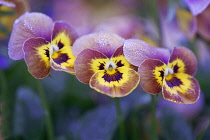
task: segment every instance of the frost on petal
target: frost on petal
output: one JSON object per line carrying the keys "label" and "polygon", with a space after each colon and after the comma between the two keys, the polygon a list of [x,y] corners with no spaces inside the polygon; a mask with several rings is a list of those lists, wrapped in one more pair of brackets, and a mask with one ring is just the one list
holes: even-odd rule
{"label": "frost on petal", "polygon": [[49,75],[50,71],[50,65],[49,50],[50,44],[45,39],[41,38],[32,38],[28,40],[27,40],[24,45],[23,49],[26,63],[28,67],[29,72],[35,77],[35,78],[40,79],[44,78]]}
{"label": "frost on petal", "polygon": [[196,16],[205,10],[208,5],[209,5],[210,1],[210,0],[184,0],[185,2],[188,6],[193,15]]}
{"label": "frost on petal", "polygon": [[32,12],[34,13],[27,13],[23,14],[20,18],[16,19],[16,20],[13,25],[13,29],[11,34],[8,46],[9,46],[8,51],[9,56],[11,59],[18,60],[23,58],[24,56],[22,48],[25,41],[30,38],[35,37],[40,37],[44,38],[48,41],[50,41],[53,26],[53,22],[51,18],[44,14],[40,13]]}
{"label": "frost on petal", "polygon": [[158,59],[164,62],[165,63],[167,63],[169,58],[170,54],[169,50],[161,48],[153,47],[146,43],[146,42],[136,39],[129,39],[125,41],[123,49],[125,57],[130,63],[136,66],[138,66],[146,59]]}
{"label": "frost on petal", "polygon": [[168,100],[171,101],[178,103],[187,104],[191,104],[197,101],[200,95],[200,88],[198,83],[196,79],[191,76],[187,74],[181,73],[177,73],[179,74],[168,75],[163,82],[163,97]]}
{"label": "frost on petal", "polygon": [[197,60],[195,56],[192,51],[185,47],[175,47],[172,52],[171,56],[170,57],[169,63],[169,67],[173,69],[174,73],[186,73],[193,76],[196,72],[197,68]]}
{"label": "frost on petal", "polygon": [[82,50],[90,48],[91,49],[96,50],[102,53],[108,57],[110,58],[117,48],[123,46],[124,40],[124,39],[117,35],[112,33],[100,32],[96,33],[85,35],[77,39],[73,45],[73,53],[76,57]]}

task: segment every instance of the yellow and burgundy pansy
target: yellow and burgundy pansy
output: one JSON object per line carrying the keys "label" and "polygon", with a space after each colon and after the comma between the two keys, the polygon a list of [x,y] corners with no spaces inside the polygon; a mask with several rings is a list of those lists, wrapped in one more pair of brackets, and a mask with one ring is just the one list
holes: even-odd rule
{"label": "yellow and burgundy pansy", "polygon": [[71,26],[66,23],[61,21],[57,22],[52,22],[51,18],[43,14],[39,13],[26,13],[18,19],[16,21],[14,24],[13,29],[9,43],[9,56],[13,59],[17,60],[23,58],[24,58],[28,67],[29,72],[36,78],[40,79],[45,77],[49,75],[51,67],[56,70],[65,71],[74,74],[74,62],[76,58],[72,52],[72,45],[75,40],[77,36]]}
{"label": "yellow and burgundy pansy", "polygon": [[145,91],[151,94],[157,94],[162,91],[163,97],[168,100],[178,103],[189,104],[196,102],[199,97],[200,93],[200,88],[197,80],[193,77],[196,71],[197,67],[197,61],[195,56],[188,48],[184,47],[175,47],[169,57],[169,51],[165,50],[161,52],[161,50],[150,46],[144,42],[136,41],[136,45],[134,49],[133,56],[140,58],[134,61],[130,58],[132,53],[128,48],[129,45],[131,45],[131,42],[127,42],[124,47],[125,57],[129,59],[131,64],[138,64],[139,62],[139,67],[138,72],[141,77],[140,85]]}
{"label": "yellow and burgundy pansy", "polygon": [[100,32],[98,33],[94,33],[87,35],[81,37],[77,39],[73,45],[73,51],[77,57],[75,61],[75,65],[76,77],[82,82],[90,85],[90,87],[103,94],[113,97],[122,97],[127,95],[135,89],[139,82],[140,78],[137,72],[137,68],[128,62],[125,58],[123,52],[123,47],[124,39],[115,34],[109,33]]}

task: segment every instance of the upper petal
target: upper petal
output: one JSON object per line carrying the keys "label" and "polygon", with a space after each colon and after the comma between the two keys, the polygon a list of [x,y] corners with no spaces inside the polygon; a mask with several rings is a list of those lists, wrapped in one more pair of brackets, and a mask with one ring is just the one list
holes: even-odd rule
{"label": "upper petal", "polygon": [[11,34],[8,46],[8,53],[10,58],[16,60],[22,59],[24,56],[22,48],[25,41],[30,38],[35,37],[40,37],[44,38],[48,41],[50,40],[53,26],[53,22],[51,18],[44,14],[40,13],[32,12],[34,13],[28,13],[28,12],[24,14],[19,18],[17,19],[16,20],[13,25],[13,29]]}
{"label": "upper petal", "polygon": [[167,63],[170,56],[170,54],[169,50],[161,48],[153,47],[146,43],[146,42],[136,39],[129,39],[125,41],[123,48],[124,54],[126,59],[132,64],[136,66],[138,66],[146,59],[158,59],[164,62],[165,63]]}
{"label": "upper petal", "polygon": [[159,60],[155,59],[146,59],[140,66],[138,70],[138,72],[141,78],[140,83],[140,84],[144,91],[151,94],[157,94],[162,90],[162,86],[165,72],[166,66],[166,64]]}
{"label": "upper petal", "polygon": [[193,15],[196,16],[205,10],[205,8],[209,5],[210,1],[210,0],[184,0],[185,2],[188,6]]}
{"label": "upper petal", "polygon": [[178,103],[189,104],[191,104],[197,101],[200,95],[200,88],[198,83],[196,79],[191,76],[187,74],[181,73],[176,73],[178,74],[169,75],[169,77],[166,77],[164,81],[163,82],[163,97],[168,100]]}
{"label": "upper petal", "polygon": [[110,60],[111,61],[115,63],[117,67],[125,67],[133,69],[136,71],[138,71],[138,67],[135,66],[128,62],[125,57],[123,51],[123,46],[121,47],[119,47],[112,56]]}
{"label": "upper petal", "polygon": [[96,50],[102,53],[108,57],[110,58],[112,56],[116,49],[122,46],[123,46],[124,40],[124,39],[117,35],[113,33],[101,32],[97,32],[99,33],[93,33],[86,35],[83,36],[77,39],[73,45],[73,53],[76,57],[82,50],[90,48],[91,49]]}
{"label": "upper petal", "polygon": [[168,66],[173,69],[174,72],[177,73],[186,73],[190,75],[194,75],[196,73],[197,67],[197,60],[195,56],[192,51],[185,47],[175,47],[172,52],[171,56],[170,57]]}
{"label": "upper petal", "polygon": [[103,94],[105,94],[112,97],[122,97],[127,95],[133,91],[135,89],[139,82],[140,78],[137,72],[129,68],[123,67],[119,67],[121,68],[117,68],[115,73],[113,74],[107,74],[105,70],[103,71],[99,71],[92,76],[90,82],[90,86],[97,91]]}
{"label": "upper petal", "polygon": [[55,22],[54,28],[53,31],[51,46],[52,44],[58,48],[58,51],[54,51],[52,55],[51,56],[51,62],[52,68],[54,68],[56,70],[60,70],[68,72],[73,74],[74,72],[75,74],[74,66],[74,62],[76,58],[73,54],[72,51],[72,45],[75,40],[77,37],[77,35],[71,26],[64,22]]}
{"label": "upper petal", "polygon": [[50,45],[48,41],[47,41],[43,38],[32,38],[28,40],[24,43],[23,52],[24,50],[24,57],[29,71],[35,78],[40,79],[44,78],[49,75],[50,71],[50,66],[49,49]]}
{"label": "upper petal", "polygon": [[94,73],[99,72],[97,71],[103,70],[105,69],[105,65],[109,60],[105,55],[97,51],[89,49],[86,49],[79,53],[75,61],[75,67],[76,77],[82,82],[87,84]]}

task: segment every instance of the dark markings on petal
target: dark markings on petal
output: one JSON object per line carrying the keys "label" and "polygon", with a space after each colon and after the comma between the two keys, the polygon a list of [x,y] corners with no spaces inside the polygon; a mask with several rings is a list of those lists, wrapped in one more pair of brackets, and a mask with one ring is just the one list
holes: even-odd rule
{"label": "dark markings on petal", "polygon": [[163,81],[164,74],[164,70],[160,70],[162,71],[158,71],[160,72],[160,76],[158,76],[162,78],[161,82],[162,81]]}
{"label": "dark markings on petal", "polygon": [[173,68],[174,73],[177,73],[179,68],[180,68],[177,63]]}
{"label": "dark markings on petal", "polygon": [[105,73],[103,77],[102,77],[105,81],[110,83],[111,82],[116,81],[120,81],[122,78],[123,73],[120,73],[118,70],[116,73],[111,75],[106,73],[105,71]]}
{"label": "dark markings on petal", "polygon": [[63,55],[62,53],[55,59],[53,59],[55,63],[59,64],[60,65],[62,63],[66,62],[70,59],[67,54],[64,53]]}
{"label": "dark markings on petal", "polygon": [[64,45],[60,40],[57,44],[57,45],[59,48],[59,49],[63,48]]}
{"label": "dark markings on petal", "polygon": [[101,64],[97,67],[99,67],[99,70],[104,70],[104,68],[105,64],[103,63],[98,62]]}
{"label": "dark markings on petal", "polygon": [[179,86],[183,84],[181,80],[176,77],[174,77],[170,80],[166,80],[167,85],[171,88],[173,88],[175,86]]}
{"label": "dark markings on petal", "polygon": [[47,49],[45,49],[45,54],[49,59],[49,50]]}
{"label": "dark markings on petal", "polygon": [[121,63],[123,62],[121,61],[122,60],[118,61],[116,65],[118,66],[116,67],[121,67],[125,65]]}

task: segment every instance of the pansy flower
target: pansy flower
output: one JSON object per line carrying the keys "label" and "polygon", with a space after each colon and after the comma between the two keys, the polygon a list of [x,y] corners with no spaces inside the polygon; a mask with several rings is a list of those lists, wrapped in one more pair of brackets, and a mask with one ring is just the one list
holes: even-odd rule
{"label": "pansy flower", "polygon": [[13,31],[10,38],[9,45],[9,55],[11,58],[16,60],[24,58],[28,67],[29,72],[36,78],[43,78],[49,75],[51,67],[56,70],[60,70],[65,71],[70,73],[74,73],[74,65],[75,57],[72,53],[72,45],[75,40],[77,36],[71,27],[71,26],[64,22],[60,21],[54,23],[51,18],[43,14],[39,13],[26,13],[16,20],[13,26]]}
{"label": "pansy flower", "polygon": [[123,47],[124,39],[115,34],[111,33],[100,32],[98,33],[94,33],[83,36],[77,39],[73,45],[73,52],[76,57],[75,64],[76,77],[82,82],[90,85],[90,87],[103,94],[113,97],[120,97],[128,95],[134,88],[138,85],[140,78],[137,72],[137,68],[129,63],[125,58],[123,54]]}
{"label": "pansy flower", "polygon": [[184,47],[178,47],[174,48],[171,55],[168,50],[164,49],[156,48],[150,46],[144,42],[139,40],[134,40],[132,39],[125,42],[124,48],[124,52],[125,56],[130,63],[136,65],[140,65],[138,71],[138,72],[141,77],[140,86],[148,93],[157,94],[162,90],[163,97],[168,100],[178,103],[189,104],[196,102],[199,97],[200,93],[200,89],[199,85],[197,81],[193,76],[195,74],[197,67],[197,61],[195,55],[188,49]]}

